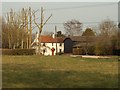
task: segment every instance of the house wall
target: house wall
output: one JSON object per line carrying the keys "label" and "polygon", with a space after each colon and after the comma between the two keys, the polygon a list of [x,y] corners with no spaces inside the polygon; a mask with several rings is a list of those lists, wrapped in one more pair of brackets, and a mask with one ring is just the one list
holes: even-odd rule
{"label": "house wall", "polygon": [[[51,49],[54,48],[55,49],[54,54],[55,56],[56,54],[56,43],[45,43],[45,45],[44,47],[42,42],[41,44],[42,48],[41,47],[42,51],[42,55],[43,53],[43,48],[45,51],[44,55],[52,55],[52,53]],[[61,52],[65,52],[64,51],[64,43],[61,43],[61,47],[59,42],[58,44],[57,42],[57,53],[59,53],[61,48]]]}

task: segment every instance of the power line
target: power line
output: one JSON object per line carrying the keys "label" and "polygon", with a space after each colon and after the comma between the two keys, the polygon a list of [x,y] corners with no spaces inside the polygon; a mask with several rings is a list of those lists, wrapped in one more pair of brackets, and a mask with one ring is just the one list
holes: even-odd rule
{"label": "power line", "polygon": [[[119,3],[109,3],[105,4],[98,4],[86,5],[75,7],[68,7],[56,8],[46,9],[42,9],[45,11],[58,10],[73,9],[84,8],[89,7],[93,7],[97,6],[95,7],[102,6],[106,6],[118,4]],[[7,13],[3,12],[2,15],[4,13],[5,14]]]}
{"label": "power line", "polygon": [[110,3],[108,4],[99,4],[87,5],[75,7],[69,7],[57,8],[47,9],[43,9],[46,11],[55,10],[59,10],[72,9],[84,8],[89,7],[95,7],[96,5],[96,7],[100,6],[113,5],[118,3]]}
{"label": "power line", "polygon": [[[102,23],[100,22],[82,22],[82,24],[86,24],[93,23]],[[65,24],[63,23],[45,23],[48,24]],[[111,22],[116,22],[117,23],[119,21],[113,21]],[[8,22],[11,23],[16,23],[14,22]],[[39,24],[41,23],[36,23]],[[1,21],[0,23],[2,23]],[[33,22],[32,24],[34,24]],[[21,23],[22,23],[22,22],[21,21]],[[28,22],[28,24],[29,24],[29,23]],[[70,22],[70,24],[71,24],[71,23]]]}

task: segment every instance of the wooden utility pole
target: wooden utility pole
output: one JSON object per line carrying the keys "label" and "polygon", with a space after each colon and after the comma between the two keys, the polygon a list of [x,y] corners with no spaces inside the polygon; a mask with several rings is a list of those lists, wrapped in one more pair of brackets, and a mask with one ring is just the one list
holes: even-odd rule
{"label": "wooden utility pole", "polygon": [[29,48],[31,48],[32,38],[32,18],[31,11],[31,7],[29,7],[29,15],[30,27],[29,25],[30,30],[29,37]]}
{"label": "wooden utility pole", "polygon": [[58,52],[57,51],[58,51],[57,48],[57,26],[55,26],[55,33],[56,43],[56,56]]}
{"label": "wooden utility pole", "polygon": [[44,26],[50,18],[51,18],[52,14],[49,16],[45,22],[43,22],[44,20],[44,16],[43,11],[44,13],[43,7],[41,7],[41,23],[39,24],[37,23],[35,19],[36,19],[35,12],[33,12],[34,18],[34,22],[38,28],[39,29],[38,36],[39,34],[38,42],[39,40],[38,45],[38,53],[40,56],[41,52],[41,33],[43,29]]}

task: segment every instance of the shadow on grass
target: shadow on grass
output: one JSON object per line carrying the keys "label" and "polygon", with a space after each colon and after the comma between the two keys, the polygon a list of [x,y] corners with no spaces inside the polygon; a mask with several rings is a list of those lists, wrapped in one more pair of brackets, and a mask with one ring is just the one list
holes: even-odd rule
{"label": "shadow on grass", "polygon": [[40,72],[32,71],[15,72],[11,72],[7,71],[9,72],[3,72],[3,88],[117,88],[118,86],[118,80],[117,75],[109,75],[101,74],[96,72],[94,73],[88,72],[66,71],[38,71]]}

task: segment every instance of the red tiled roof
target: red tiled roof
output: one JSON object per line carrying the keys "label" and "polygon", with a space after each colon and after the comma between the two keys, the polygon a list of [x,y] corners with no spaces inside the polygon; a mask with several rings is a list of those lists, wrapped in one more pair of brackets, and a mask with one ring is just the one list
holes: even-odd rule
{"label": "red tiled roof", "polygon": [[41,43],[56,43],[54,42],[62,43],[64,39],[64,38],[59,37],[55,38],[54,38],[51,36],[41,36]]}

